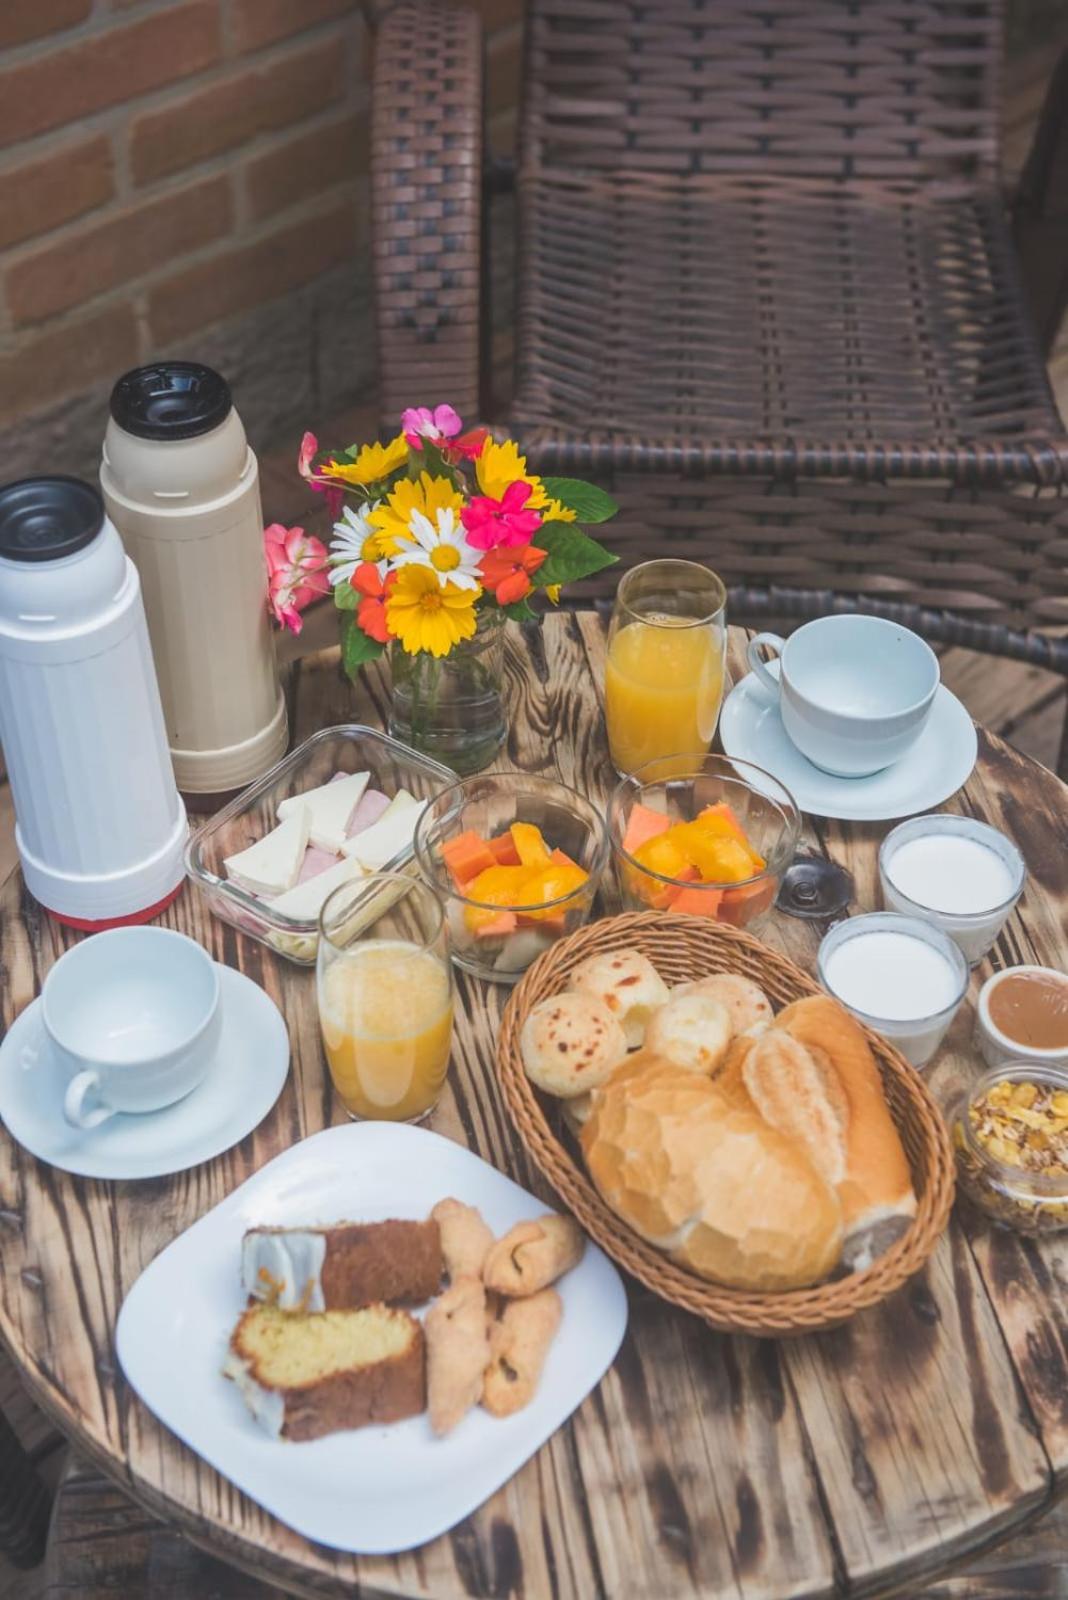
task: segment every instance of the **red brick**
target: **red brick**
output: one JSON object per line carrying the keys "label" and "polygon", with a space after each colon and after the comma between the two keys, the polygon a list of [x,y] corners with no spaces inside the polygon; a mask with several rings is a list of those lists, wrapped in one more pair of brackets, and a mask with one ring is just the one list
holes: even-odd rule
{"label": "red brick", "polygon": [[246,52],[254,50],[333,18],[358,12],[357,0],[233,0],[231,25],[234,43],[238,51]]}
{"label": "red brick", "polygon": [[229,231],[232,221],[232,202],[228,177],[219,176],[150,202],[143,203],[29,255],[10,268],[6,278],[8,303],[16,326],[41,321],[193,251]]}
{"label": "red brick", "polygon": [[149,322],[154,346],[158,347],[209,324],[281,296],[351,257],[355,244],[354,210],[351,204],[342,204],[295,224],[291,224],[250,245],[221,253],[211,260],[186,268],[152,290],[149,299]]}
{"label": "red brick", "polygon": [[320,192],[369,169],[369,123],[366,115],[352,115],[339,122],[297,136],[250,162],[245,170],[251,216],[260,219],[291,206],[307,195]]}
{"label": "red brick", "polygon": [[0,47],[13,46],[70,28],[85,20],[90,14],[93,0],[4,0],[0,10]]}
{"label": "red brick", "polygon": [[69,142],[41,159],[4,170],[0,175],[0,250],[24,239],[32,238],[107,202],[114,193],[112,151],[107,137],[99,135],[84,142]]}
{"label": "red brick", "polygon": [[126,305],[110,308],[73,325],[59,325],[0,358],[0,421],[8,422],[49,406],[137,363],[139,338],[133,308]]}
{"label": "red brick", "polygon": [[138,20],[118,26],[0,73],[0,147],[35,135],[198,72],[219,58],[220,40],[218,0],[181,0],[180,4]]}
{"label": "red brick", "polygon": [[344,62],[336,41],[327,41],[266,66],[250,70],[190,94],[178,102],[137,118],[132,131],[132,163],[135,180],[141,184],[174,172],[244,142],[266,130],[282,127],[303,119],[338,98],[343,89]]}

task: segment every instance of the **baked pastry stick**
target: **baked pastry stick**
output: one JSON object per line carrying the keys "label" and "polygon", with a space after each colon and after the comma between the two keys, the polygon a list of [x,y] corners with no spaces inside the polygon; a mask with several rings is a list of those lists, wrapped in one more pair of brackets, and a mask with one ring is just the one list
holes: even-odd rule
{"label": "baked pastry stick", "polygon": [[555,1289],[547,1288],[523,1299],[509,1301],[492,1330],[490,1338],[491,1353],[483,1384],[482,1405],[494,1416],[501,1417],[513,1414],[526,1406],[535,1396],[547,1354],[562,1317],[562,1301]]}
{"label": "baked pastry stick", "polygon": [[516,1225],[490,1249],[483,1267],[483,1282],[489,1290],[511,1298],[534,1295],[552,1283],[581,1259],[585,1244],[582,1231],[572,1218],[548,1213],[543,1217]]}
{"label": "baked pastry stick", "polygon": [[486,1254],[494,1242],[494,1235],[476,1208],[449,1197],[438,1202],[431,1211],[431,1219],[438,1224],[444,1265],[451,1284],[465,1277],[480,1278]]}
{"label": "baked pastry stick", "polygon": [[424,1324],[427,1355],[427,1397],[430,1422],[435,1435],[443,1436],[452,1430],[481,1397],[484,1373],[491,1354],[487,1323],[486,1295],[482,1283],[474,1277],[460,1277],[435,1301],[427,1313]]}

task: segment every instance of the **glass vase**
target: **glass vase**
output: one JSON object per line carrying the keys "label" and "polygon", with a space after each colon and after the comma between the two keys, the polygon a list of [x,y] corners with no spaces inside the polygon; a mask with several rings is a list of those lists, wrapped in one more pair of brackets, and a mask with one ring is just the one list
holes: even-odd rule
{"label": "glass vase", "polygon": [[392,684],[389,731],[396,739],[452,768],[459,775],[473,774],[491,764],[507,733],[503,706],[504,620],[495,609],[479,613],[476,635],[456,645],[446,657],[437,658],[426,652],[408,654],[396,640],[388,646]]}

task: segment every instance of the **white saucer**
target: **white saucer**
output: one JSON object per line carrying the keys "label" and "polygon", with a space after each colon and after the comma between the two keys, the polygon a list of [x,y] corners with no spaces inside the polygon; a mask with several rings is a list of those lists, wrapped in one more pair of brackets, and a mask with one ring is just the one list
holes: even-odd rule
{"label": "white saucer", "polygon": [[943,803],[966,782],[975,765],[978,741],[974,723],[962,703],[943,684],[938,687],[927,723],[912,749],[893,766],[865,778],[842,778],[823,772],[800,753],[785,731],[777,705],[749,673],[728,696],[721,713],[720,736],[725,754],[760,765],[786,786],[803,812],[826,818],[857,821],[887,821],[927,811]]}
{"label": "white saucer", "polygon": [[[276,1102],[288,1074],[290,1048],[287,1027],[276,1005],[260,987],[238,971],[217,963],[221,985],[222,1025],[216,1066],[193,1092],[170,1108],[144,1115],[118,1114],[94,1130],[79,1130],[66,1123],[61,1107],[67,1081],[49,1051],[40,1016],[40,998],[22,1010],[0,1046],[0,1118],[11,1137],[42,1161],[77,1175],[105,1179],[140,1179],[164,1176],[191,1168],[231,1148],[255,1128]],[[22,1065],[24,1044],[40,1051],[36,1064]]]}

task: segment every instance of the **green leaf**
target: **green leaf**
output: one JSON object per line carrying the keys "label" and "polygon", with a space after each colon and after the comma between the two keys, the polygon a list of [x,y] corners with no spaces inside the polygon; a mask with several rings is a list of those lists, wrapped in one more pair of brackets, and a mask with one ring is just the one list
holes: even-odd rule
{"label": "green leaf", "polygon": [[356,610],[361,597],[348,581],[344,581],[333,586],[333,595],[335,606],[339,611],[348,612]]}
{"label": "green leaf", "polygon": [[581,480],[557,477],[545,477],[541,480],[547,494],[575,513],[579,521],[586,523],[600,523],[608,520],[616,514],[619,508],[617,503],[606,493],[596,486]]}
{"label": "green leaf", "polygon": [[517,622],[522,622],[536,619],[538,614],[525,598],[510,604],[499,608],[504,616]]}
{"label": "green leaf", "polygon": [[352,616],[343,617],[342,659],[344,668],[350,678],[355,678],[361,665],[381,656],[385,647],[365,634]]}
{"label": "green leaf", "polygon": [[573,582],[597,572],[616,562],[619,558],[585,533],[574,524],[558,522],[542,523],[534,536],[537,547],[548,551],[548,556],[535,575],[533,581],[538,588]]}

